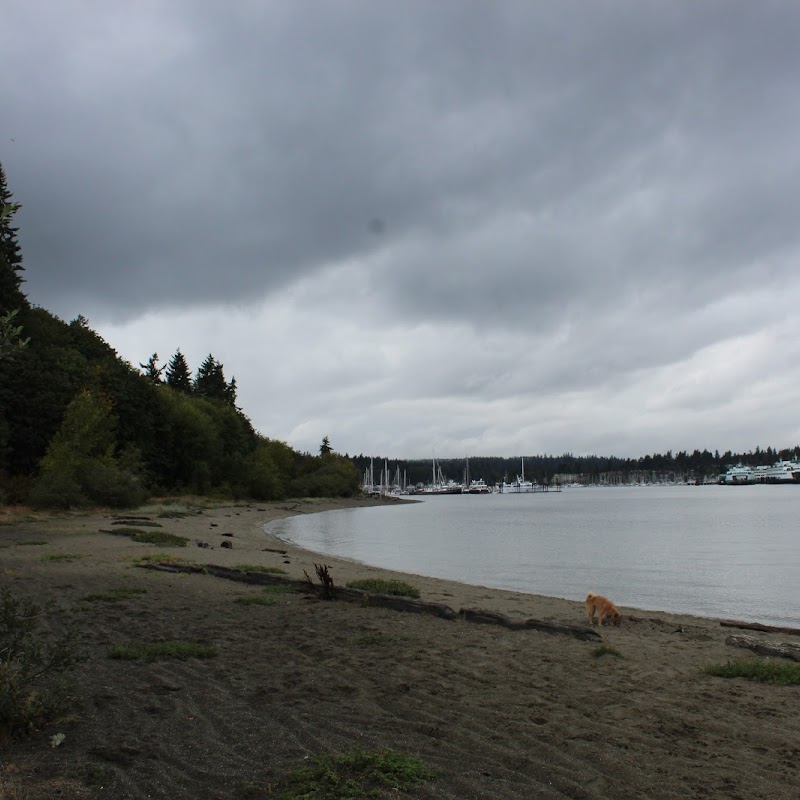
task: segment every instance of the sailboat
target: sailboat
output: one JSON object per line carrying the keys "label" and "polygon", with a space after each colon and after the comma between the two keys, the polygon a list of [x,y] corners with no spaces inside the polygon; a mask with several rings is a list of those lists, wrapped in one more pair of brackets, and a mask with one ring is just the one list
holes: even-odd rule
{"label": "sailboat", "polygon": [[521,460],[522,475],[516,477],[515,481],[509,483],[504,481],[500,486],[500,493],[531,493],[537,490],[536,485],[530,481],[525,480],[524,471],[524,456]]}
{"label": "sailboat", "polygon": [[461,494],[463,489],[463,485],[457,483],[451,479],[449,480],[445,479],[440,466],[434,456],[432,468],[432,482],[420,490],[417,494],[430,495]]}

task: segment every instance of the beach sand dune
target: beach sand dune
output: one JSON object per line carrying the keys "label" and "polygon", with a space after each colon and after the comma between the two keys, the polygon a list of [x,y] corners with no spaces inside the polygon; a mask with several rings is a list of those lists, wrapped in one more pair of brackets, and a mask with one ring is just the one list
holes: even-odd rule
{"label": "beach sand dune", "polygon": [[[0,527],[0,586],[37,601],[56,600],[55,624],[76,623],[90,658],[71,674],[80,703],[70,715],[0,749],[0,800],[68,798],[255,798],[293,767],[323,753],[389,748],[421,757],[438,775],[404,795],[388,790],[385,797],[521,799],[540,798],[722,798],[794,800],[800,795],[800,689],[709,677],[703,667],[756,655],[724,644],[729,632],[715,620],[622,608],[622,626],[603,630],[605,643],[619,654],[596,655],[598,643],[575,638],[318,599],[310,592],[277,593],[274,605],[245,605],[235,599],[264,593],[263,588],[202,574],[176,574],[141,568],[135,559],[164,549],[100,531],[112,529],[110,514],[63,517]],[[220,507],[180,519],[161,520],[168,531],[190,537],[189,547],[168,551],[201,564],[257,564],[283,568],[289,578],[300,579],[324,561],[338,586],[362,577],[395,577],[416,585],[425,600],[501,613],[514,620],[532,618],[585,626],[583,603],[402,575],[317,555],[271,539],[261,528],[271,518],[353,505],[354,501],[310,502]],[[201,641],[218,649],[214,659],[142,663],[108,658],[109,647],[131,641]],[[118,603],[85,600],[88,595],[123,586],[147,591]],[[75,560],[41,559],[53,553],[81,555]],[[54,733],[66,734],[60,747],[50,746]],[[756,634],[773,642],[781,636]]]}

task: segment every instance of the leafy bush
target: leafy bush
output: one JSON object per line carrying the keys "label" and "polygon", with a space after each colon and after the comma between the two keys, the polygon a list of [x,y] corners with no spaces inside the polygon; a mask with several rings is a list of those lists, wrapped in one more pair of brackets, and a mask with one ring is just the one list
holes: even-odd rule
{"label": "leafy bush", "polygon": [[373,578],[367,579],[358,579],[347,583],[347,587],[362,590],[374,594],[378,594],[402,596],[406,596],[414,598],[419,598],[420,594],[419,590],[407,583],[396,580],[386,580]]}
{"label": "leafy bush", "polygon": [[77,631],[71,627],[56,637],[46,637],[39,629],[45,609],[29,600],[15,598],[6,588],[0,595],[0,737],[6,737],[34,729],[36,725],[66,710],[71,701],[67,685],[60,678],[84,657],[78,647]]}
{"label": "leafy bush", "polygon": [[136,506],[146,498],[146,491],[136,472],[137,459],[134,453],[128,451],[123,459],[115,456],[116,430],[117,423],[111,401],[107,396],[95,391],[85,390],[76,396],[67,408],[60,428],[51,441],[41,462],[41,472],[30,493],[30,503],[36,507],[67,508],[85,506],[92,503],[115,507]]}

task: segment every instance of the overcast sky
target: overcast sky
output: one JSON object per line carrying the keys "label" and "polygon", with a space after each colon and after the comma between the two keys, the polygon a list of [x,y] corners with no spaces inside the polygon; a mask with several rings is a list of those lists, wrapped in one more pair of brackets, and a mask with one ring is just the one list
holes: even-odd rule
{"label": "overcast sky", "polygon": [[561,453],[636,456],[673,449],[745,450],[800,445],[800,3],[763,0],[586,0],[518,1],[380,0],[4,0],[0,30],[0,158],[17,201],[28,298],[68,321],[80,314],[135,366],[156,351],[164,362],[180,347],[193,371],[210,351],[237,380],[240,404],[261,433],[315,453],[326,434],[336,451],[412,458]]}

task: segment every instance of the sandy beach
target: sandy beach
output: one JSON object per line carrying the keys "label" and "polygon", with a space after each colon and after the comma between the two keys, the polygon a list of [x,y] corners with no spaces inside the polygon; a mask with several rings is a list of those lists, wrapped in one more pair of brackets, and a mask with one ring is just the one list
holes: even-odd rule
{"label": "sandy beach", "polygon": [[[190,538],[188,547],[166,549],[108,533],[116,521],[110,513],[62,516],[0,525],[0,587],[40,602],[55,600],[52,625],[77,624],[88,659],[70,674],[79,704],[66,716],[0,748],[0,800],[67,798],[263,798],[287,771],[319,754],[388,747],[420,757],[437,775],[406,793],[388,790],[382,797],[523,799],[538,798],[712,798],[788,800],[800,797],[800,689],[711,677],[703,667],[758,655],[725,644],[730,631],[711,619],[624,608],[621,626],[603,629],[603,643],[616,652],[597,657],[598,642],[531,629],[520,630],[317,597],[311,589],[278,594],[273,605],[243,604],[236,599],[265,593],[263,588],[199,572],[183,574],[145,568],[142,556],[166,552],[199,565],[278,567],[294,582],[315,575],[314,564],[326,563],[337,587],[357,578],[398,578],[419,588],[422,600],[459,609],[482,609],[519,622],[533,618],[567,626],[587,626],[582,598],[571,601],[503,591],[390,572],[310,553],[267,536],[262,525],[283,516],[377,502],[365,501],[305,501],[216,507],[178,519],[158,519],[164,530]],[[109,659],[109,648],[118,644],[175,640],[208,643],[217,649],[216,658],[146,663]],[[121,587],[146,590],[119,603],[87,600],[89,595]],[[766,641],[787,641],[787,635],[758,633]],[[55,733],[65,734],[60,746],[50,746]]]}

